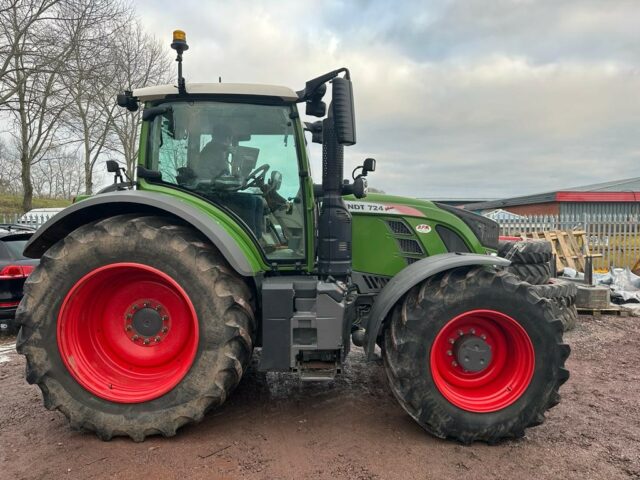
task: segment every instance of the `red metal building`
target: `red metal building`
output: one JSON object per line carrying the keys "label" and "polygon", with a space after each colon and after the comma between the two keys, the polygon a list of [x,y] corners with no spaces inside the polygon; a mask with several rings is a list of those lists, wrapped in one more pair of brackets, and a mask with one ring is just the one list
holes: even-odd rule
{"label": "red metal building", "polygon": [[556,215],[613,214],[640,215],[640,177],[631,178],[536,194],[489,201],[465,204],[464,209],[480,212],[484,212],[496,209],[502,209],[520,215]]}

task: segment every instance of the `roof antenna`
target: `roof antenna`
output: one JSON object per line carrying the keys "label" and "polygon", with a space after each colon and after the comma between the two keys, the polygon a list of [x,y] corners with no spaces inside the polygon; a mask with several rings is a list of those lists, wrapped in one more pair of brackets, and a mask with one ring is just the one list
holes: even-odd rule
{"label": "roof antenna", "polygon": [[219,83],[222,83],[222,80],[220,75],[219,78]]}
{"label": "roof antenna", "polygon": [[184,51],[188,50],[188,46],[186,40],[186,35],[184,31],[179,30],[175,30],[173,33],[173,41],[171,45],[172,49],[176,50],[177,54],[176,60],[178,63],[178,93],[181,95],[187,94],[186,89],[185,80],[182,74],[182,55]]}

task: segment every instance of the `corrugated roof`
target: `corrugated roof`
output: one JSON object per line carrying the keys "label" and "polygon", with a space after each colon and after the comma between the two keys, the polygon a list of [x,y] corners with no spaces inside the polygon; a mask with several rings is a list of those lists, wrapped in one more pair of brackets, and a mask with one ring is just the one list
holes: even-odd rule
{"label": "corrugated roof", "polygon": [[614,192],[640,192],[640,177],[635,177],[631,178],[606,182],[605,182],[578,187],[568,188],[560,191],[570,191],[593,192],[603,191]]}
{"label": "corrugated roof", "polygon": [[526,205],[552,202],[557,201],[557,194],[563,192],[585,192],[602,193],[607,192],[611,193],[620,192],[640,192],[640,177],[635,177],[631,178],[605,182],[577,187],[567,188],[548,192],[502,199],[491,201],[467,204],[463,207],[468,210],[486,210],[519,205]]}

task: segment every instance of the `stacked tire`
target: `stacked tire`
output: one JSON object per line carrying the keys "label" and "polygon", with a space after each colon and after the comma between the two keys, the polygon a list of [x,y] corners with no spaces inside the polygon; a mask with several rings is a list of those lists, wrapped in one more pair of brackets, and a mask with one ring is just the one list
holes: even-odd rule
{"label": "stacked tire", "polygon": [[550,302],[555,316],[562,322],[564,331],[572,330],[576,326],[578,315],[575,302],[577,293],[577,286],[573,283],[569,281],[560,279],[551,279],[549,283],[544,285],[534,285],[529,288],[541,298],[547,298]]}
{"label": "stacked tire", "polygon": [[511,260],[511,265],[506,269],[522,280],[534,285],[543,285],[548,283],[551,276],[551,272],[552,250],[549,242],[542,240],[525,240],[521,241],[507,240],[501,240],[499,243],[498,256]]}
{"label": "stacked tire", "polygon": [[551,244],[544,240],[536,240],[532,239],[519,241],[513,240],[500,240],[499,245],[498,255],[508,259],[513,263],[506,269],[522,280],[531,284],[530,290],[534,292],[538,297],[548,299],[556,316],[562,323],[565,331],[573,329],[577,322],[577,313],[575,302],[577,291],[576,285],[568,281],[551,278],[551,264],[553,260]]}

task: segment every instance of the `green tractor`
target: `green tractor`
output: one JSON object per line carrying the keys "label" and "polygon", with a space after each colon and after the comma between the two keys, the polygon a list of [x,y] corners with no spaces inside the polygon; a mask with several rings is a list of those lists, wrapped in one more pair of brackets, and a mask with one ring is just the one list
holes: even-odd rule
{"label": "green tractor", "polygon": [[[241,380],[256,346],[261,349],[256,369],[265,372],[293,372],[303,380],[327,381],[339,374],[353,341],[372,360],[380,350],[391,389],[404,409],[429,433],[467,443],[477,440],[490,442],[522,436],[526,428],[541,423],[547,410],[559,401],[558,387],[569,378],[564,366],[570,348],[562,342],[562,326],[552,302],[508,270],[511,261],[498,256],[498,225],[492,221],[457,208],[401,197],[367,194],[366,177],[376,166],[370,158],[345,182],[343,172],[343,148],[356,142],[351,73],[345,67],[310,80],[300,92],[278,86],[222,83],[186,84],[181,72],[182,54],[187,48],[184,32],[176,31],[172,45],[178,54],[178,84],[143,88],[118,95],[119,105],[132,111],[144,107],[136,182],[122,176],[116,163],[107,165],[117,178],[113,185],[94,196],[81,199],[47,222],[29,241],[24,255],[42,260],[27,282],[17,318],[21,326],[16,349],[27,358],[27,382],[40,386],[46,408],[61,410],[75,429],[94,432],[103,439],[127,435],[137,442],[154,433],[172,437],[182,425],[200,421],[206,412],[221,405]],[[313,184],[304,131],[322,145],[322,183]],[[303,123],[297,104],[305,104],[306,114],[321,120]],[[328,109],[322,99],[330,82],[332,94]]]}

